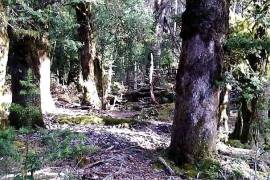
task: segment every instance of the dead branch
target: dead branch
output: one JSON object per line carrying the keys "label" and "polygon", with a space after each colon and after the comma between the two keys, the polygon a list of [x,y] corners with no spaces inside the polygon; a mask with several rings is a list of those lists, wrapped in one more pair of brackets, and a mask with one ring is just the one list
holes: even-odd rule
{"label": "dead branch", "polygon": [[165,158],[159,157],[158,156],[158,160],[164,165],[166,169],[169,173],[171,175],[175,175],[175,173],[173,169],[168,165],[164,159]]}

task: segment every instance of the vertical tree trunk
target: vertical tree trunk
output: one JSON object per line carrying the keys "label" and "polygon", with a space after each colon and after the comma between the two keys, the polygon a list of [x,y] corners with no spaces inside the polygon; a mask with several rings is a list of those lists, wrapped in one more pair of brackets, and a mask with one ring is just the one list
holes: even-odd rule
{"label": "vertical tree trunk", "polygon": [[101,106],[101,101],[98,95],[98,91],[97,86],[95,79],[95,75],[94,62],[97,55],[95,42],[94,35],[92,11],[90,3],[78,3],[76,7],[76,11],[77,19],[79,25],[78,32],[79,38],[83,46],[81,49],[80,56],[82,71],[83,82],[82,86],[84,90],[84,96],[83,103],[89,104],[93,106],[95,108],[100,108]]}
{"label": "vertical tree trunk", "polygon": [[251,143],[254,147],[255,146],[259,145],[259,147],[263,147],[261,146],[264,145],[270,144],[270,139],[269,134],[267,134],[270,129],[269,125],[268,124],[269,119],[268,118],[269,103],[270,97],[270,85],[268,81],[264,86],[264,87],[257,100],[254,109],[254,111],[252,119],[253,119],[251,127],[251,133],[250,131],[251,139]]}
{"label": "vertical tree trunk", "polygon": [[[7,21],[5,13],[4,8],[0,2],[0,98],[3,94],[4,86],[5,83],[6,69],[8,57],[9,45],[9,40],[7,32]],[[1,99],[0,101],[0,106],[1,106]],[[1,107],[0,107],[0,111],[1,111]]]}
{"label": "vertical tree trunk", "polygon": [[160,67],[160,63],[162,50],[163,37],[164,33],[168,33],[169,30],[167,26],[168,26],[169,22],[168,24],[169,18],[168,18],[170,11],[170,1],[166,0],[161,0],[163,1],[157,0],[155,0],[153,8],[154,8],[155,24],[154,23],[155,29],[155,33],[156,41],[151,45],[151,49],[157,69],[161,68]]}
{"label": "vertical tree trunk", "polygon": [[135,60],[134,67],[134,90],[136,91],[138,88],[138,73],[137,64]]}
{"label": "vertical tree trunk", "polygon": [[150,92],[151,97],[152,101],[156,104],[158,104],[158,102],[156,100],[154,93],[153,79],[154,67],[154,60],[152,52],[150,55],[150,65],[149,76]]}
{"label": "vertical tree trunk", "polygon": [[248,101],[244,98],[241,98],[241,104],[238,115],[238,118],[236,122],[234,131],[233,132],[230,136],[231,139],[238,139],[243,143],[247,143],[250,139],[250,129],[252,121],[254,108],[256,102],[253,98],[252,102],[246,102]]}
{"label": "vertical tree trunk", "polygon": [[215,152],[216,142],[219,101],[219,89],[215,82],[220,79],[223,60],[223,50],[222,43],[228,27],[228,10],[229,4],[224,0],[197,0],[195,1],[187,1],[186,10],[182,17],[182,29],[181,36],[183,40],[181,60],[179,66],[176,81],[176,103],[175,112],[170,149],[170,156],[178,163],[193,163],[197,160],[207,157]]}
{"label": "vertical tree trunk", "polygon": [[51,77],[50,79],[51,72],[50,68],[51,66],[51,62],[49,57],[48,50],[49,43],[47,42],[47,38],[44,37],[36,43],[40,44],[38,45],[37,54],[37,63],[33,63],[37,65],[36,69],[38,70],[39,78],[40,93],[41,103],[41,109],[43,114],[50,113],[54,112],[55,108],[55,104],[52,97],[50,89],[51,81]]}
{"label": "vertical tree trunk", "polygon": [[9,47],[9,40],[7,32],[7,21],[4,7],[2,5],[0,1],[0,128],[6,128],[8,124],[8,122],[6,116],[4,107],[2,105],[2,97],[4,93],[4,88],[6,72],[6,68],[7,64]]}
{"label": "vertical tree trunk", "polygon": [[227,142],[229,137],[229,129],[228,125],[229,115],[228,117],[229,111],[229,106],[228,108],[229,102],[229,95],[231,88],[232,87],[228,84],[225,85],[227,86],[223,88],[220,93],[220,97],[219,114],[219,125],[218,123],[219,136],[220,140]]}
{"label": "vertical tree trunk", "polygon": [[108,70],[103,79],[103,86],[104,84],[103,92],[104,90],[103,95],[104,93],[103,100],[102,109],[104,109],[104,111],[107,107],[107,98],[109,94],[110,93],[111,93],[112,78],[113,74],[113,63],[115,62],[111,61],[107,63],[109,64],[108,69]]}
{"label": "vertical tree trunk", "polygon": [[10,110],[9,120],[11,125],[17,128],[25,126],[30,127],[35,127],[37,126],[44,127],[44,123],[42,118],[41,109],[40,92],[40,88],[36,85],[39,79],[39,76],[36,72],[35,66],[37,55],[35,40],[33,38],[26,36],[22,38],[18,38],[15,34],[11,34],[11,46],[8,63],[10,67],[11,73],[11,79],[12,87],[11,85],[12,97],[12,103],[13,105]]}
{"label": "vertical tree trunk", "polygon": [[94,69],[95,81],[98,93],[98,96],[101,98],[103,98],[103,72],[102,65],[100,59],[99,55],[98,57],[97,55],[94,61]]}

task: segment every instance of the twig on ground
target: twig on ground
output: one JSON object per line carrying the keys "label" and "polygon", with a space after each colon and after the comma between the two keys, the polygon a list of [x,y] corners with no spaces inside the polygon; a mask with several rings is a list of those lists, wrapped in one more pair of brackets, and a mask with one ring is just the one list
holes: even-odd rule
{"label": "twig on ground", "polygon": [[170,175],[175,175],[175,173],[173,169],[168,165],[164,159],[165,158],[159,157],[158,158],[158,159],[166,168]]}
{"label": "twig on ground", "polygon": [[101,165],[102,164],[106,162],[107,161],[109,161],[115,158],[113,157],[114,158],[110,158],[106,160],[103,160],[97,161],[86,166],[85,165],[85,169],[94,167],[95,166]]}

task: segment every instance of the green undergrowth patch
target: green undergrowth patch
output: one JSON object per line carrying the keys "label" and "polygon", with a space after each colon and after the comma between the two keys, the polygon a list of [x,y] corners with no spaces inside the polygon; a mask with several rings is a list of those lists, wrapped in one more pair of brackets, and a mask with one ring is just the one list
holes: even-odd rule
{"label": "green undergrowth patch", "polygon": [[249,144],[246,143],[246,144],[241,143],[240,140],[235,140],[229,139],[227,143],[226,144],[230,145],[232,147],[246,149],[250,149],[251,148]]}
{"label": "green undergrowth patch", "polygon": [[41,133],[41,141],[42,143],[45,147],[48,160],[52,161],[52,160],[56,159],[60,160],[67,159],[77,160],[81,158],[86,155],[90,155],[97,152],[99,149],[97,146],[89,144],[88,139],[84,134],[80,133],[72,132],[68,130],[52,131],[43,130]]}
{"label": "green undergrowth patch", "polygon": [[61,124],[79,124],[83,125],[92,124],[106,125],[110,126],[117,125],[122,125],[126,126],[131,125],[131,124],[136,122],[134,119],[130,118],[122,119],[114,118],[106,116],[87,115],[86,115],[82,115],[84,116],[61,116],[58,118],[58,122]]}
{"label": "green undergrowth patch", "polygon": [[169,103],[165,104],[161,104],[159,107],[151,106],[152,107],[143,108],[140,112],[140,113],[137,118],[141,120],[145,120],[146,121],[150,120],[161,121],[172,121],[172,117],[175,106],[174,103]]}
{"label": "green undergrowth patch", "polygon": [[94,154],[99,151],[99,147],[94,145],[88,140],[87,136],[82,133],[73,132],[69,130],[61,130],[49,131],[45,129],[40,129],[37,131],[31,129],[23,128],[19,130],[9,129],[4,130],[0,130],[0,174],[15,174],[17,179],[34,179],[34,173],[44,167],[44,166],[62,164],[62,162],[67,162],[71,163],[75,166],[83,159]]}
{"label": "green undergrowth patch", "polygon": [[[168,154],[165,149],[164,151],[160,152],[158,156],[160,156],[165,160],[167,164],[175,173],[177,175],[185,179],[222,179],[223,177],[222,173],[223,171],[222,167],[218,160],[211,158],[207,158],[203,160],[199,161],[194,164],[190,164],[178,165],[175,162],[168,158]],[[158,170],[166,170],[166,168],[163,163],[161,163],[158,159],[153,165],[154,168]],[[234,175],[230,175],[230,177],[237,177]],[[239,175],[239,174],[240,173],[236,174]]]}

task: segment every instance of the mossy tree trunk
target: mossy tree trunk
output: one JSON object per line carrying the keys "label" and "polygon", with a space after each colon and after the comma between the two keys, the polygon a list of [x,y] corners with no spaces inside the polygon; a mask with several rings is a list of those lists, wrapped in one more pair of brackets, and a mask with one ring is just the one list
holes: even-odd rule
{"label": "mossy tree trunk", "polygon": [[11,46],[9,56],[9,60],[8,64],[10,68],[11,73],[11,77],[12,105],[10,109],[9,121],[11,126],[18,128],[25,126],[28,127],[34,127],[38,126],[43,128],[44,126],[41,110],[40,88],[38,85],[39,80],[39,76],[37,67],[38,59],[36,46],[34,38],[27,36],[19,37],[11,32],[10,34],[11,42]]}
{"label": "mossy tree trunk", "polygon": [[183,40],[182,47],[182,53],[176,80],[176,103],[175,112],[170,149],[170,155],[178,164],[189,163],[195,163],[195,161],[207,157],[216,151],[216,141],[219,103],[219,89],[215,82],[220,79],[223,60],[223,50],[222,43],[228,28],[229,4],[226,0],[194,0],[192,1],[187,1],[186,10],[182,17],[182,29],[181,36]]}
{"label": "mossy tree trunk", "polygon": [[268,115],[270,96],[270,86],[269,82],[265,84],[262,91],[259,96],[255,105],[253,116],[254,121],[251,128],[252,141],[252,145],[262,145],[269,145],[270,143],[270,139],[269,134],[270,130],[269,123]]}
{"label": "mossy tree trunk", "polygon": [[99,59],[97,55],[95,40],[95,34],[93,24],[93,16],[92,12],[91,3],[79,3],[75,6],[76,10],[77,20],[80,26],[78,29],[78,35],[80,40],[83,45],[81,49],[80,56],[83,82],[82,86],[84,91],[84,96],[83,103],[91,105],[95,108],[100,108],[101,106],[101,101],[98,94],[97,81],[96,83],[95,79],[101,79],[99,78],[95,78],[95,74],[102,74],[102,72],[96,72],[101,70],[99,69],[95,69],[95,65],[99,64]]}

